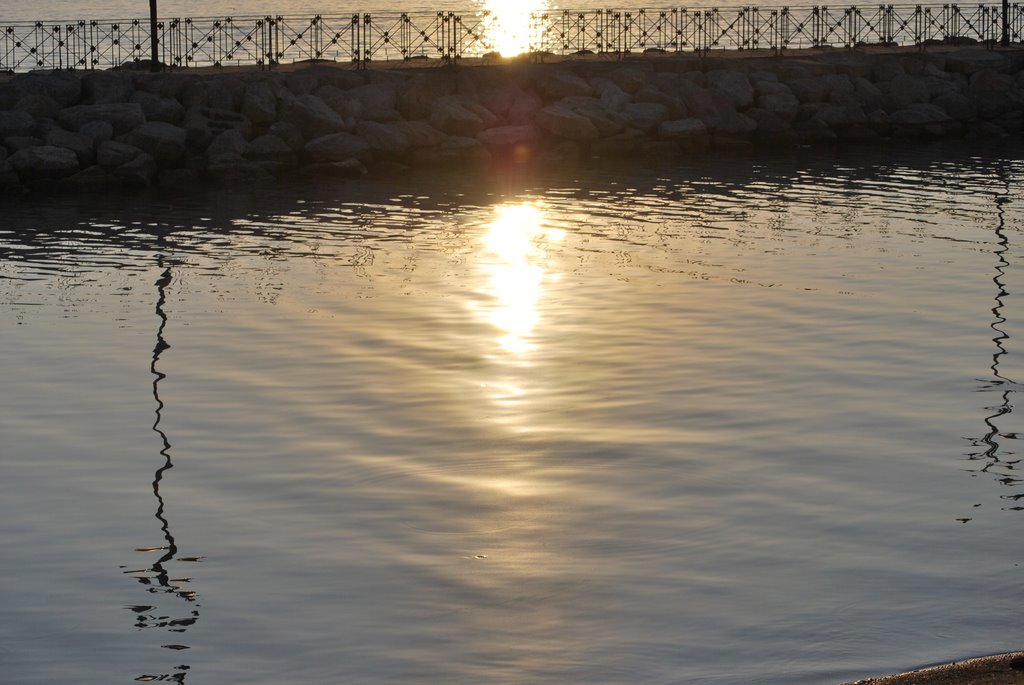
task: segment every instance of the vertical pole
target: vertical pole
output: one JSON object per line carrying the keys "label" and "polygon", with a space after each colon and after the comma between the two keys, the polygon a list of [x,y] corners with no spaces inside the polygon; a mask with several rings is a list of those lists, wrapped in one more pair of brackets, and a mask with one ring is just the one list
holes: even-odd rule
{"label": "vertical pole", "polygon": [[1010,42],[1009,19],[1009,0],[1002,0],[1002,15],[1001,19],[1002,23],[1002,27],[1001,46],[1005,48],[1009,46]]}
{"label": "vertical pole", "polygon": [[160,66],[158,50],[159,41],[158,37],[157,16],[157,0],[149,0],[150,18],[151,50],[151,57],[150,72],[156,72],[160,71]]}

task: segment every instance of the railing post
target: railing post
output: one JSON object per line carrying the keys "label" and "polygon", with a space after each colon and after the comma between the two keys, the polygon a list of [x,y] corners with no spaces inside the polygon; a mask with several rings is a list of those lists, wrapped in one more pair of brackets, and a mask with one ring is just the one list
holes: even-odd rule
{"label": "railing post", "polygon": [[[372,14],[363,14],[359,23],[359,37],[360,59],[359,68],[366,69],[371,58],[371,51],[369,38],[372,28]],[[359,15],[353,15],[355,21]]]}

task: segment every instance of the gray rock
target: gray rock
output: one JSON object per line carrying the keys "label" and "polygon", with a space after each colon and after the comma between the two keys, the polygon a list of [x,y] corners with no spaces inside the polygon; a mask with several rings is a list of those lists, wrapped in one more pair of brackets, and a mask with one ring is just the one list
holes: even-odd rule
{"label": "gray rock", "polygon": [[66,177],[77,172],[80,167],[78,158],[73,151],[60,147],[44,145],[23,149],[11,155],[7,161],[17,174],[21,180],[54,179]]}
{"label": "gray rock", "polygon": [[30,73],[17,75],[9,85],[15,94],[14,102],[22,97],[33,94],[43,95],[53,99],[62,107],[67,107],[78,103],[81,97],[82,83],[79,74],[66,72],[52,72],[48,73]]}
{"label": "gray rock", "polygon": [[901,74],[892,79],[890,91],[887,98],[887,103],[890,109],[904,109],[913,104],[930,102],[931,97],[927,86],[922,79],[905,74]]}
{"label": "gray rock", "polygon": [[944,111],[952,118],[964,122],[973,119],[977,116],[977,108],[973,100],[964,95],[955,92],[951,92],[937,97],[931,103],[939,107]]}
{"label": "gray rock", "polygon": [[238,130],[244,137],[249,138],[252,132],[252,124],[244,115],[227,110],[204,107],[193,107],[187,111],[184,123],[188,143],[202,149],[206,148],[215,137],[228,130]]}
{"label": "gray rock", "polygon": [[710,127],[715,134],[722,134],[735,138],[744,138],[754,133],[757,129],[757,122],[750,117],[742,113],[736,112],[728,112],[722,116]]}
{"label": "gray rock", "polygon": [[590,84],[599,98],[602,105],[606,110],[613,111],[617,111],[632,101],[630,94],[628,93],[612,80],[600,77],[595,77],[590,80]]}
{"label": "gray rock", "polygon": [[1008,132],[998,125],[991,122],[980,121],[971,123],[968,128],[967,138],[974,140],[989,140],[996,139],[1007,136]]}
{"label": "gray rock", "polygon": [[114,129],[110,123],[103,121],[92,121],[83,125],[78,129],[78,133],[89,138],[92,142],[95,149],[100,143],[113,139]]}
{"label": "gray rock", "polygon": [[134,91],[134,85],[128,73],[107,70],[89,71],[81,79],[83,100],[87,103],[97,105],[124,103],[128,101]]}
{"label": "gray rock", "polygon": [[57,101],[47,95],[39,93],[27,94],[19,100],[14,107],[14,110],[28,113],[36,119],[55,119],[58,115],[61,107]]}
{"label": "gray rock", "polygon": [[771,71],[763,70],[756,70],[749,73],[749,78],[752,85],[754,85],[757,94],[766,94],[771,91],[762,91],[761,87],[766,84],[773,83],[779,83],[778,74]]}
{"label": "gray rock", "polygon": [[283,103],[280,115],[280,120],[294,125],[301,131],[307,140],[329,134],[343,131],[347,129],[345,120],[317,96],[310,94],[298,96],[291,100]]}
{"label": "gray rock", "polygon": [[[776,80],[759,80],[752,83],[757,97],[768,95],[784,94],[792,96],[792,92],[789,86]],[[766,72],[757,72],[761,74]]]}
{"label": "gray rock", "polygon": [[371,121],[364,121],[357,125],[356,134],[367,142],[373,151],[387,157],[402,157],[411,149],[412,143],[402,128],[394,123],[386,123]]}
{"label": "gray rock", "polygon": [[321,86],[317,73],[311,70],[294,73],[290,75],[285,81],[287,88],[296,96],[312,94]]}
{"label": "gray rock", "polygon": [[172,124],[178,124],[183,121],[185,113],[185,107],[175,99],[163,97],[143,91],[136,91],[131,97],[131,101],[140,105],[147,121],[153,121],[166,122]]}
{"label": "gray rock", "polygon": [[794,79],[788,82],[792,91],[802,103],[816,103],[828,101],[836,95],[844,93],[853,93],[855,90],[852,82],[848,76],[836,74],[827,74],[825,75]]}
{"label": "gray rock", "polygon": [[800,141],[805,144],[818,145],[834,143],[838,141],[838,136],[827,123],[819,119],[814,118],[802,122],[794,128]]}
{"label": "gray rock", "polygon": [[797,144],[799,139],[789,121],[772,112],[757,108],[753,108],[744,113],[756,122],[757,128],[753,135],[756,143],[762,146],[776,148],[788,148]]}
{"label": "gray rock", "polygon": [[520,91],[508,108],[507,123],[517,125],[523,125],[532,123],[543,106],[543,101],[537,94],[531,91]]}
{"label": "gray rock", "polygon": [[3,142],[6,149],[13,153],[30,148],[42,146],[45,143],[43,139],[33,136],[8,136]]}
{"label": "gray rock", "polygon": [[970,74],[985,70],[1005,68],[1007,61],[1001,53],[983,50],[963,50],[946,54],[946,71],[953,73]]}
{"label": "gray rock", "polygon": [[890,115],[890,122],[896,135],[905,136],[927,135],[932,136],[940,136],[945,135],[951,131],[951,124],[957,123],[943,110],[932,104],[919,103],[895,112]]}
{"label": "gray rock", "polygon": [[622,108],[622,114],[628,127],[638,129],[646,132],[655,130],[660,124],[668,119],[670,115],[670,111],[668,107],[662,104],[650,103],[632,103]]}
{"label": "gray rock", "polygon": [[689,143],[696,140],[707,140],[709,136],[709,132],[707,127],[701,119],[693,118],[687,118],[680,120],[666,121],[660,124],[658,128],[658,138],[665,140],[670,140]]}
{"label": "gray rock", "polygon": [[873,83],[864,77],[856,77],[852,79],[855,88],[855,92],[849,95],[849,99],[838,97],[833,100],[838,104],[847,105],[859,105],[870,111],[877,109],[882,108],[885,100],[884,96],[880,89]]}
{"label": "gray rock", "polygon": [[636,67],[621,67],[608,73],[606,78],[624,92],[631,94],[636,92],[650,81],[650,71]]}
{"label": "gray rock", "polygon": [[156,175],[157,165],[154,159],[146,153],[140,153],[137,157],[116,168],[110,173],[126,186],[143,187],[150,185]]}
{"label": "gray rock", "polygon": [[590,96],[595,93],[588,82],[566,67],[554,66],[548,68],[535,71],[535,84],[538,91],[543,97],[549,100],[559,100],[567,96],[578,95]]}
{"label": "gray rock", "polygon": [[435,128],[428,123],[423,121],[398,121],[390,124],[405,135],[408,139],[411,146],[415,148],[426,147],[435,147],[441,145],[446,138],[445,134]]}
{"label": "gray rock", "polygon": [[607,110],[604,106],[602,101],[596,98],[588,96],[568,96],[555,104],[567,108],[580,115],[588,118],[597,130],[600,137],[604,138],[620,133],[626,127],[627,121],[626,117],[620,112]]}
{"label": "gray rock", "polygon": [[301,151],[305,143],[301,132],[292,124],[284,122],[276,122],[270,126],[267,133],[276,136],[284,142],[295,152]]}
{"label": "gray rock", "polygon": [[25,111],[0,111],[0,140],[5,139],[11,136],[22,136],[29,135],[35,130],[36,122],[33,116]]}
{"label": "gray rock", "polygon": [[20,179],[17,173],[6,158],[0,161],[0,190],[7,192],[16,189],[20,186]]}
{"label": "gray rock", "polygon": [[361,119],[363,115],[363,107],[361,101],[346,91],[331,85],[326,85],[318,89],[316,94],[330,107],[344,119],[347,124],[355,125],[354,120]]}
{"label": "gray rock", "polygon": [[881,55],[876,61],[872,71],[872,78],[875,83],[892,81],[896,76],[906,73],[901,60],[895,56]]}
{"label": "gray rock", "polygon": [[633,102],[638,104],[649,103],[663,105],[668,108],[670,116],[682,116],[687,113],[685,105],[679,94],[667,94],[652,84],[648,84],[636,92],[633,96]]}
{"label": "gray rock", "polygon": [[64,109],[60,113],[58,119],[65,128],[76,131],[89,122],[100,121],[110,124],[117,134],[125,133],[145,123],[144,113],[140,105],[136,103],[109,104],[81,105]]}
{"label": "gray rock", "polygon": [[140,149],[122,142],[114,141],[106,141],[99,144],[96,155],[96,163],[105,169],[113,169],[129,162],[144,153]]}
{"label": "gray rock", "polygon": [[445,96],[436,99],[433,103],[429,122],[436,128],[451,135],[474,136],[486,127],[484,120],[471,108],[467,106],[467,102],[459,96]]}
{"label": "gray rock", "polygon": [[210,158],[226,155],[233,155],[238,157],[242,157],[248,153],[250,149],[250,144],[240,131],[234,129],[230,129],[218,135],[209,145],[206,149],[206,155]]}
{"label": "gray rock", "polygon": [[152,156],[159,166],[173,164],[181,160],[185,156],[187,134],[185,129],[169,123],[157,121],[147,123],[125,135],[123,141],[140,149]]}
{"label": "gray rock", "polygon": [[800,102],[787,88],[787,92],[777,92],[758,96],[756,101],[757,107],[764,110],[772,113],[787,121],[791,121],[795,119],[800,108]]}
{"label": "gray rock", "polygon": [[92,165],[64,179],[63,184],[66,186],[79,191],[90,191],[107,190],[119,186],[120,182],[117,178],[110,174],[103,168],[97,165]]}
{"label": "gray rock", "polygon": [[271,86],[263,81],[249,84],[245,91],[242,107],[242,114],[257,126],[270,125],[277,121],[277,99]]}
{"label": "gray rock", "polygon": [[517,82],[502,79],[492,82],[488,82],[481,87],[475,100],[501,120],[506,118],[514,102],[523,97],[524,91]]}
{"label": "gray rock", "polygon": [[45,139],[46,145],[70,149],[75,153],[81,167],[91,166],[95,158],[95,147],[94,142],[89,136],[58,129],[49,133]]}
{"label": "gray rock", "polygon": [[187,112],[195,108],[209,106],[209,102],[206,82],[198,79],[190,79],[180,88],[178,99],[185,108]]}
{"label": "gray rock", "polygon": [[359,137],[349,133],[341,132],[320,137],[309,141],[304,147],[304,156],[314,163],[319,162],[329,163],[334,162],[341,162],[350,158],[367,159],[371,153],[371,148],[368,142]]}
{"label": "gray rock", "polygon": [[213,108],[240,112],[246,92],[246,84],[237,78],[229,77],[216,78],[208,90],[208,105]]}
{"label": "gray rock", "polygon": [[418,120],[430,118],[435,100],[442,97],[455,95],[455,84],[454,79],[441,75],[431,75],[413,79],[397,95],[397,109],[407,120]]}
{"label": "gray rock", "polygon": [[700,119],[709,125],[717,118],[725,113],[733,110],[731,104],[720,94],[701,88],[694,87],[686,93],[684,99],[686,107],[690,115]]}
{"label": "gray rock", "polygon": [[223,185],[241,185],[266,184],[274,181],[274,174],[261,162],[246,159],[238,155],[232,154],[222,154],[208,160],[207,175],[213,180]]}
{"label": "gray rock", "polygon": [[354,88],[347,92],[360,103],[362,118],[366,120],[379,121],[393,121],[400,118],[397,109],[397,93],[393,84],[380,82]]}
{"label": "gray rock", "polygon": [[856,106],[822,105],[815,114],[815,118],[824,122],[837,132],[842,129],[855,125],[863,125],[867,123],[867,115],[861,107]]}
{"label": "gray rock", "polygon": [[273,134],[265,134],[254,139],[249,146],[245,154],[246,158],[258,162],[270,162],[283,167],[290,167],[295,165],[297,160],[294,152],[288,144]]}
{"label": "gray rock", "polygon": [[723,94],[737,109],[744,109],[749,107],[754,103],[755,91],[747,75],[741,71],[731,70],[713,70],[706,73],[708,87]]}
{"label": "gray rock", "polygon": [[564,106],[556,104],[545,107],[537,114],[536,125],[553,134],[570,140],[585,141],[593,140],[599,138],[599,132],[589,118],[581,115]]}
{"label": "gray rock", "polygon": [[315,65],[306,69],[307,73],[315,75],[319,83],[321,88],[328,85],[336,87],[343,90],[347,90],[367,84],[367,78],[362,72],[336,68],[336,66],[326,65],[323,66]]}

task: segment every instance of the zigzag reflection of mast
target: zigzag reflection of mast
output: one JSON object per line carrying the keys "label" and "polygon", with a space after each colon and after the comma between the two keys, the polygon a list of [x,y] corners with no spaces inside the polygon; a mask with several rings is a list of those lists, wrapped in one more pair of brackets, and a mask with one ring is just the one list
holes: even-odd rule
{"label": "zigzag reflection of mast", "polygon": [[[986,408],[994,413],[984,418],[988,431],[975,445],[985,449],[981,452],[968,455],[971,460],[985,459],[987,463],[977,471],[989,474],[995,468],[1012,470],[1020,460],[1008,460],[1000,456],[1002,448],[1000,438],[1016,439],[1016,433],[1002,433],[996,424],[998,418],[1011,414],[1013,410],[1011,398],[1015,391],[1016,383],[1003,375],[1000,369],[1001,360],[1007,353],[1005,343],[1010,337],[1001,326],[1008,321],[1003,314],[1005,299],[1009,294],[1004,279],[1009,263],[1005,256],[1009,246],[1005,220],[1005,206],[1009,201],[1007,193],[995,197],[998,220],[995,232],[997,239],[997,248],[994,252],[997,258],[996,275],[993,280],[997,288],[995,299],[996,304],[991,311],[995,319],[990,327],[996,334],[992,340],[996,347],[991,366],[992,379],[986,383],[986,388],[1001,388],[1001,403]],[[1002,473],[997,480],[1007,485],[1019,483],[1018,478]],[[1024,494],[1000,496],[1002,499],[1017,500],[1024,498]],[[1009,188],[1001,168],[1000,175],[1008,192]]]}
{"label": "zigzag reflection of mast", "polygon": [[[165,503],[159,488],[166,472],[174,466],[171,459],[171,444],[166,434],[160,427],[164,405],[159,394],[159,383],[167,377],[157,367],[162,353],[170,347],[163,335],[169,320],[163,307],[166,303],[166,291],[172,281],[172,272],[169,266],[164,269],[156,283],[158,295],[155,311],[160,320],[150,370],[153,377],[152,390],[156,406],[156,416],[152,429],[160,438],[162,446],[159,453],[165,461],[155,471],[152,488],[158,504],[155,515],[159,523],[166,545],[155,548],[138,548],[139,552],[165,552],[147,569],[151,575],[137,576],[138,581],[149,586],[149,592],[173,594],[189,603],[194,603],[197,596],[195,592],[181,587],[189,582],[189,578],[171,579],[165,565],[176,557],[178,548],[165,513]],[[152,614],[153,606],[134,606],[129,608],[137,613],[136,628],[165,628],[170,631],[182,633],[199,619],[198,604],[194,604],[187,617],[179,618]],[[142,682],[165,681],[184,683],[189,665],[175,666],[176,673],[157,675],[143,675],[135,680]],[[187,649],[185,645],[172,644],[162,646],[174,650]],[[199,557],[185,557],[178,561],[200,561]],[[162,255],[158,260],[159,267],[164,267]]]}

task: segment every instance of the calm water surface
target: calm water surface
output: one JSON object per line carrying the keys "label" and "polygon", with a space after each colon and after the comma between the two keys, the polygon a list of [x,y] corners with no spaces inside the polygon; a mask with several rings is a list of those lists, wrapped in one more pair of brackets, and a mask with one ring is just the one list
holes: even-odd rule
{"label": "calm water surface", "polygon": [[977,152],[942,147],[838,157],[706,162],[673,169],[608,170],[520,179],[413,178],[399,185],[373,181],[285,188],[273,194],[6,203],[0,235],[0,668],[4,682],[101,684],[161,681],[198,684],[380,683],[827,684],[957,658],[1020,648],[1022,583],[1015,395],[1020,377],[1024,148]]}

